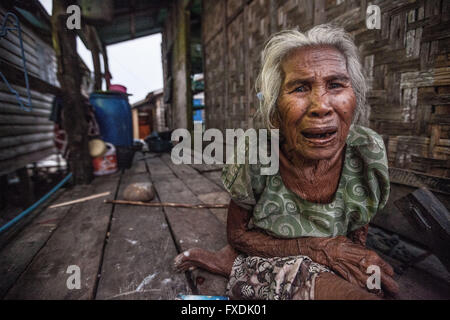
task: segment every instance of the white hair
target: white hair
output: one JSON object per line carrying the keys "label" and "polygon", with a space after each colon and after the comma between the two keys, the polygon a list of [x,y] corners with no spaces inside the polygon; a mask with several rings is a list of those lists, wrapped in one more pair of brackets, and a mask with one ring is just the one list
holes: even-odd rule
{"label": "white hair", "polygon": [[303,47],[324,46],[332,46],[342,53],[346,60],[346,66],[356,98],[356,108],[352,123],[359,123],[363,122],[367,112],[365,103],[366,85],[362,67],[359,58],[358,50],[351,36],[344,29],[328,24],[323,24],[314,27],[305,33],[300,32],[296,29],[282,31],[272,35],[266,44],[262,54],[262,67],[257,79],[256,84],[260,105],[258,112],[266,128],[271,129],[275,128],[272,121],[276,111],[277,101],[282,83],[283,79],[283,72],[281,66],[283,59],[293,50]]}

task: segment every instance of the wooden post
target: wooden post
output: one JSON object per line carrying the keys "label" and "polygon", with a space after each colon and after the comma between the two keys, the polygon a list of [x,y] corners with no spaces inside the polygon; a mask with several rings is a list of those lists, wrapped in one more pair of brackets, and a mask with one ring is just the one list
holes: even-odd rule
{"label": "wooden post", "polygon": [[3,210],[4,206],[5,208],[8,202],[8,196],[6,190],[8,190],[8,181],[6,173],[5,175],[0,175],[0,190],[2,190],[2,192],[0,192],[0,217],[1,219],[4,213],[5,215],[5,212]]}
{"label": "wooden post", "polygon": [[22,194],[21,198],[23,201],[22,206],[23,204],[23,209],[33,204],[35,200],[34,193],[33,185],[32,185],[28,172],[28,168],[24,167],[17,170],[16,173],[20,181],[19,189],[21,194]]}
{"label": "wooden post", "polygon": [[106,90],[110,90],[109,89],[111,83],[111,79],[112,77],[109,71],[109,66],[108,59],[107,50],[106,46],[102,43],[102,52],[104,63],[104,75],[106,83]]}
{"label": "wooden post", "polygon": [[67,15],[66,10],[68,6],[78,2],[71,0],[53,0],[53,10],[51,19],[52,23],[52,36],[53,44],[57,58],[58,67],[57,77],[61,87],[64,110],[64,118],[63,125],[68,137],[68,143],[69,157],[68,162],[69,168],[72,173],[76,184],[82,184],[89,183],[92,179],[92,164],[88,149],[88,136],[87,109],[83,103],[80,89],[81,81],[81,76],[76,45],[76,30],[71,30],[67,29],[66,24]]}
{"label": "wooden post", "polygon": [[173,45],[173,49],[168,53],[172,55],[170,63],[173,65],[169,67],[170,71],[168,75],[177,80],[172,82],[172,97],[171,101],[172,115],[171,127],[185,128],[189,130],[193,130],[192,107],[191,72],[190,49],[190,13],[189,8],[190,2],[187,0],[178,0],[173,2],[173,6],[171,9],[171,18],[174,24]]}
{"label": "wooden post", "polygon": [[100,90],[101,90],[102,81],[102,77],[100,61],[99,52],[100,54],[100,48],[98,48],[97,40],[96,37],[95,30],[93,27],[89,26],[86,28],[87,34],[86,36],[92,56],[94,69],[94,89],[95,91]]}

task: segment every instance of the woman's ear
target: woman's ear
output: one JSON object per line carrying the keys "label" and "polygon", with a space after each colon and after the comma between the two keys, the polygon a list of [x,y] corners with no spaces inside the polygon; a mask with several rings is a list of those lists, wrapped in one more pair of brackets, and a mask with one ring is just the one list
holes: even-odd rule
{"label": "woman's ear", "polygon": [[277,110],[276,108],[271,117],[271,121],[275,128],[280,129],[281,127],[281,120],[280,115],[278,109]]}
{"label": "woman's ear", "polygon": [[282,145],[284,144],[286,139],[285,139],[283,130],[282,126],[282,122],[280,113],[278,109],[275,109],[274,113],[272,114],[271,121],[273,125],[276,129],[279,129],[279,141],[280,145]]}

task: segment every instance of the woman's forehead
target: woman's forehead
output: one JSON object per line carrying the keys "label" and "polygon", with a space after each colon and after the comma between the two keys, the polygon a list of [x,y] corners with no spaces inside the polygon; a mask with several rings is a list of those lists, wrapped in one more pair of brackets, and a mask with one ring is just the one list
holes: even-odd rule
{"label": "woman's forehead", "polygon": [[346,60],[343,54],[335,48],[330,46],[322,46],[318,47],[308,47],[296,49],[294,50],[286,56],[282,63],[283,72],[286,80],[292,76],[299,77],[316,77],[318,74],[324,77],[332,75],[333,73],[342,74],[347,74]]}

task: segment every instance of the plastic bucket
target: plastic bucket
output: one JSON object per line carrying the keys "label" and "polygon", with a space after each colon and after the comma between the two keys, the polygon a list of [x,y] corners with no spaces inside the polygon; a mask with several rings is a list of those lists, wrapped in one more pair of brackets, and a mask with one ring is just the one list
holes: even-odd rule
{"label": "plastic bucket", "polygon": [[117,84],[111,84],[109,87],[109,91],[114,91],[119,92],[125,94],[127,94],[127,88],[125,86]]}
{"label": "plastic bucket", "polygon": [[117,154],[117,163],[119,168],[122,169],[127,169],[131,168],[133,160],[134,155],[136,150],[134,147],[126,147],[116,146]]}
{"label": "plastic bucket", "polygon": [[107,151],[103,156],[94,158],[92,159],[93,169],[94,169],[93,173],[95,176],[99,176],[111,174],[117,172],[118,168],[118,164],[115,146],[110,143],[106,143],[106,147]]}

